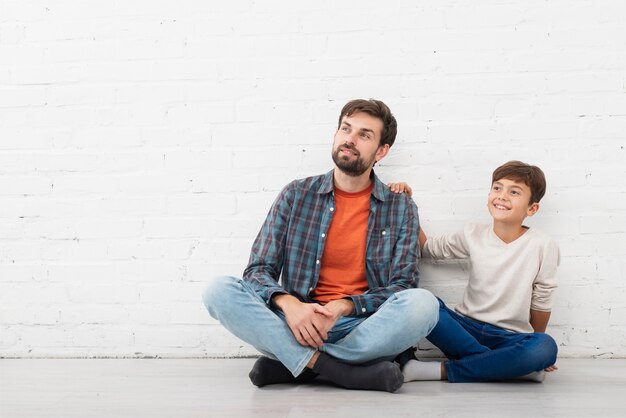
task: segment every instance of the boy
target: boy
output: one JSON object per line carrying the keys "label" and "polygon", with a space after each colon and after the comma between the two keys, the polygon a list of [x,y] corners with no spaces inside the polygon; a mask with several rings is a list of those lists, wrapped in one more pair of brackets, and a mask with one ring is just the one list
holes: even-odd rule
{"label": "boy", "polygon": [[[427,338],[445,354],[447,360],[441,362],[421,362],[413,359],[402,361],[405,381],[422,380],[447,380],[451,382],[476,382],[520,378],[541,382],[545,377],[545,371],[556,370],[557,345],[551,337],[544,333],[549,320],[556,280],[555,275],[559,260],[559,249],[552,239],[538,230],[522,225],[525,218],[536,213],[546,189],[545,176],[540,168],[517,161],[510,161],[494,170],[487,205],[493,220],[492,225],[469,224],[463,230],[451,235],[427,238],[420,230],[419,241],[424,256],[436,259],[455,259],[470,258],[470,275],[462,302],[452,311],[440,300],[439,322]],[[404,183],[390,185],[391,191],[411,193],[411,189]]]}

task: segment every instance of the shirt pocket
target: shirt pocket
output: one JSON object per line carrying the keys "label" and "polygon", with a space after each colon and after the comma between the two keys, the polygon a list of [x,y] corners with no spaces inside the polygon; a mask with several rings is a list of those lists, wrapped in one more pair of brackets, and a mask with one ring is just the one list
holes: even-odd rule
{"label": "shirt pocket", "polygon": [[367,260],[374,263],[390,263],[391,261],[393,246],[395,239],[394,228],[390,227],[384,228],[375,228],[372,232],[368,245],[366,256]]}

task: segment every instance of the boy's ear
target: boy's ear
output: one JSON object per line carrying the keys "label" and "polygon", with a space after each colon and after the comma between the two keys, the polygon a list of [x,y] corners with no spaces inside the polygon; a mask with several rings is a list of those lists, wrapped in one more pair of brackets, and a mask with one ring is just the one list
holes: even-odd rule
{"label": "boy's ear", "polygon": [[535,202],[530,205],[527,210],[527,216],[533,216],[539,209],[539,203]]}

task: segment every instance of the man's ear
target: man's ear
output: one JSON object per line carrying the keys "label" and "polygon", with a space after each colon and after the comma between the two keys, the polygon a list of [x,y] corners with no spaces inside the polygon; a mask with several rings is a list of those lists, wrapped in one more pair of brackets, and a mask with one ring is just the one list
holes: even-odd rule
{"label": "man's ear", "polygon": [[535,202],[530,205],[527,210],[527,216],[533,216],[539,209],[540,208],[539,203]]}
{"label": "man's ear", "polygon": [[385,144],[383,145],[378,147],[375,158],[376,162],[377,162],[383,159],[388,153],[390,148],[389,144]]}

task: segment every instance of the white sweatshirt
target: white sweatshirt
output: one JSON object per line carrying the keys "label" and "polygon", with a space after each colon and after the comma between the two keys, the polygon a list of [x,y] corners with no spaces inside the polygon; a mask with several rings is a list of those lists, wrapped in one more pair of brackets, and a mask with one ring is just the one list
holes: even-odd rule
{"label": "white sweatshirt", "polygon": [[549,236],[534,228],[530,228],[519,238],[507,245],[494,233],[492,225],[468,224],[463,230],[451,235],[428,238],[422,251],[424,257],[436,259],[460,259],[469,258],[470,264],[469,280],[462,301],[455,309],[460,314],[510,330],[525,333],[533,331],[530,321],[530,310],[550,312],[553,304],[553,292],[557,285],[555,276],[560,257],[558,246]]}

